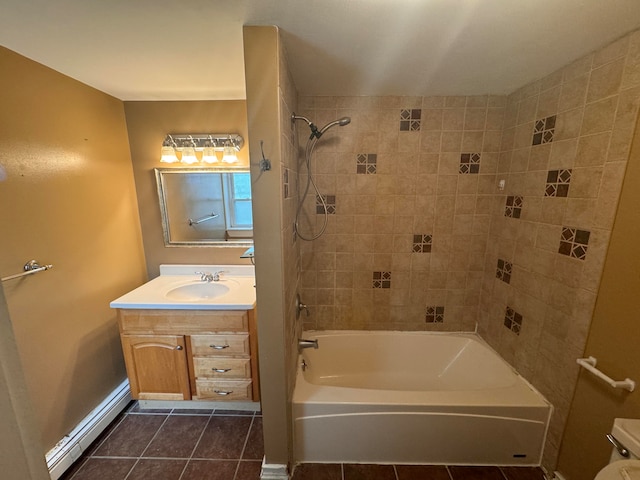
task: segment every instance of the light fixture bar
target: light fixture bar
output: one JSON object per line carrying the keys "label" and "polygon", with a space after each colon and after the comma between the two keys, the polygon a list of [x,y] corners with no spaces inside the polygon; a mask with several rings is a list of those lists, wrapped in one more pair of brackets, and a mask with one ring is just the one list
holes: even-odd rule
{"label": "light fixture bar", "polygon": [[240,151],[244,143],[243,137],[237,134],[168,134],[163,142],[163,146],[170,146],[179,151],[187,147],[192,147],[197,151],[201,151],[205,148],[210,147],[217,151],[224,151],[225,146],[232,146],[236,151]]}

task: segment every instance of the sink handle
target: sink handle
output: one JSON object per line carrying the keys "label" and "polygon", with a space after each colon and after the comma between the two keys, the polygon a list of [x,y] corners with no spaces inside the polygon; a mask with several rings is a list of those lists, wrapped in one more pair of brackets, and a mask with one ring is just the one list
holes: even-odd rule
{"label": "sink handle", "polygon": [[226,270],[222,270],[214,272],[213,277],[213,281],[220,281],[221,277],[221,275],[229,272]]}

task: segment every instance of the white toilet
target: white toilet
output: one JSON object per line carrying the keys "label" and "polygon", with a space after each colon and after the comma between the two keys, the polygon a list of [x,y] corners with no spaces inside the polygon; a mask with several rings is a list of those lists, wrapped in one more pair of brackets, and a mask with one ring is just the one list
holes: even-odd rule
{"label": "white toilet", "polygon": [[[614,420],[614,424],[609,439],[614,445],[609,465],[603,468],[597,475],[594,480],[640,480],[640,419],[625,419],[619,418]],[[628,456],[623,455],[625,449]]]}

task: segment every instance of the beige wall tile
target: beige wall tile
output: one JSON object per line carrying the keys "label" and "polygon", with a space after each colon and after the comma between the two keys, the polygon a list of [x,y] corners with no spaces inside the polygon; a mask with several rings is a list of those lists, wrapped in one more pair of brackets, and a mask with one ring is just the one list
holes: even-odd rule
{"label": "beige wall tile", "polygon": [[592,70],[587,93],[587,103],[591,103],[618,93],[621,84],[624,66],[624,58],[622,58]]}
{"label": "beige wall tile", "polygon": [[608,150],[611,136],[611,132],[604,132],[599,134],[583,136],[579,138],[578,149],[576,154],[575,165],[577,167],[592,166],[600,166],[604,165],[607,159]]}
{"label": "beige wall tile", "polygon": [[601,181],[603,173],[603,167],[588,167],[584,168],[573,168],[572,171],[569,193],[569,198],[597,198],[599,193]]}
{"label": "beige wall tile", "polygon": [[[580,135],[583,123],[584,111],[584,107],[574,109],[557,114],[554,138],[554,142],[575,138]],[[581,134],[587,134],[585,131]]]}
{"label": "beige wall tile", "polygon": [[581,135],[588,135],[611,130],[613,127],[618,98],[615,96],[585,106],[584,117],[582,124]]}
{"label": "beige wall tile", "polygon": [[561,112],[574,109],[582,106],[585,102],[589,80],[589,74],[585,74],[575,78],[563,84],[561,90],[558,107],[558,111]]}
{"label": "beige wall tile", "polygon": [[537,111],[534,119],[541,119],[556,114],[558,111],[559,100],[561,91],[561,86],[557,86],[542,92],[539,96],[537,106]]}

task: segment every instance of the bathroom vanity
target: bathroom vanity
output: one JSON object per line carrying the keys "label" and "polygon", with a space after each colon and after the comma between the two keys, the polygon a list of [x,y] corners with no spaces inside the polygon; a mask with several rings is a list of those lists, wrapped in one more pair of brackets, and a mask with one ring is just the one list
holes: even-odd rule
{"label": "bathroom vanity", "polygon": [[133,398],[143,400],[259,401],[259,390],[254,275],[252,266],[229,266],[161,265],[160,276],[112,302],[110,307],[118,309],[119,328],[127,372]]}

